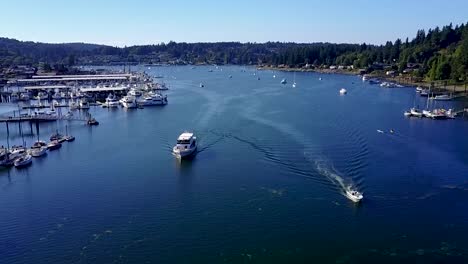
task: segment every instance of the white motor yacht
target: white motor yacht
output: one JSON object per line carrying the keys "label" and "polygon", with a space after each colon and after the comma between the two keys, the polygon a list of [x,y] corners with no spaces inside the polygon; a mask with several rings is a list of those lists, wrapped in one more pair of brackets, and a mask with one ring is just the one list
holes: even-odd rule
{"label": "white motor yacht", "polygon": [[126,96],[124,96],[120,101],[120,103],[124,106],[122,107],[129,108],[136,108],[137,106],[136,98],[134,96],[128,95]]}
{"label": "white motor yacht", "polygon": [[345,88],[341,88],[343,89],[340,89],[339,94],[340,92],[340,96],[341,95],[347,94],[347,90]]}
{"label": "white motor yacht", "polygon": [[352,201],[356,203],[360,202],[363,198],[363,194],[355,190],[352,190],[351,187],[348,187],[345,193],[347,198],[348,198]]}
{"label": "white motor yacht", "polygon": [[120,103],[119,102],[117,98],[112,94],[109,94],[107,98],[106,99],[105,103],[102,105],[105,107],[111,108],[116,107],[118,107]]}
{"label": "white motor yacht", "polygon": [[185,132],[178,137],[176,146],[173,147],[173,152],[177,157],[182,158],[187,157],[195,153],[197,148],[197,143],[196,138],[193,133]]}
{"label": "white motor yacht", "polygon": [[167,104],[167,97],[157,93],[149,93],[147,94],[137,101],[138,104],[144,106],[148,106],[163,105]]}
{"label": "white motor yacht", "polygon": [[140,97],[142,95],[141,91],[138,90],[134,88],[131,88],[129,92],[128,93],[129,96],[138,97]]}

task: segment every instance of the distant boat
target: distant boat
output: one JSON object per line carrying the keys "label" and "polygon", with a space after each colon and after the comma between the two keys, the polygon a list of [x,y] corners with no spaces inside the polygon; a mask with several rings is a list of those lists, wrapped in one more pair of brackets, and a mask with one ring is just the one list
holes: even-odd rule
{"label": "distant boat", "polygon": [[204,84],[202,83],[200,83],[199,87],[202,88],[204,87]]}
{"label": "distant boat", "polygon": [[232,78],[232,75],[229,75],[229,78]]}
{"label": "distant boat", "polygon": [[431,99],[436,100],[442,100],[446,101],[451,100],[453,99],[452,95],[446,94],[442,94],[444,95],[437,95],[431,98]]}
{"label": "distant boat", "polygon": [[322,81],[322,79],[323,78],[319,77],[319,81]]}
{"label": "distant boat", "polygon": [[280,83],[284,85],[285,84],[287,83],[287,80],[284,78],[283,78]]}
{"label": "distant boat", "polygon": [[343,95],[347,94],[347,90],[345,88],[341,88],[343,89],[340,89],[339,93],[341,94],[339,95]]}
{"label": "distant boat", "polygon": [[296,86],[296,72],[294,72],[293,82],[292,87],[295,88]]}
{"label": "distant boat", "polygon": [[273,75],[273,78],[276,78],[276,75]]}

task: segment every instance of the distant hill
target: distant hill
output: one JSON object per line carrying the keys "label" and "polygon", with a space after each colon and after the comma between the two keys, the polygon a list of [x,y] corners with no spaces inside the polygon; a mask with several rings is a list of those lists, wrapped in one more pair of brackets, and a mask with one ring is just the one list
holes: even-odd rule
{"label": "distant hill", "polygon": [[352,66],[356,69],[365,67],[368,71],[379,70],[389,70],[425,78],[429,80],[445,80],[449,79],[455,82],[466,82],[468,73],[468,27],[464,24],[454,26],[450,24],[441,29],[437,27],[427,31],[419,30],[413,39],[389,41],[384,45],[317,43],[282,43],[278,42],[256,43],[223,42],[211,43],[180,43],[170,42],[165,44],[134,46],[121,48],[95,44],[77,43],[50,44],[15,40],[6,38],[0,38],[0,66],[7,67],[23,64],[52,68],[81,64],[107,65],[121,63],[148,63],[233,64],[246,64],[275,66],[282,65],[286,67],[302,67],[307,64],[316,67],[336,65]]}

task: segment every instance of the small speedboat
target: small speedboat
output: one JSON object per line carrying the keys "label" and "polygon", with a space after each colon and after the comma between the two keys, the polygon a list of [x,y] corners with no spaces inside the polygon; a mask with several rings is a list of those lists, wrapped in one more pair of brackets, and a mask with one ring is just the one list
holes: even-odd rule
{"label": "small speedboat", "polygon": [[284,77],[284,79],[282,79],[280,83],[284,85],[285,83],[286,85],[287,81]]}
{"label": "small speedboat", "polygon": [[348,187],[345,193],[347,198],[348,198],[352,201],[356,203],[360,202],[363,198],[363,194],[355,190],[352,190],[351,187]]}
{"label": "small speedboat", "polygon": [[296,83],[295,81],[292,85],[293,89],[294,88],[296,87]]}
{"label": "small speedboat", "polygon": [[176,146],[173,147],[173,153],[179,158],[184,158],[190,156],[196,152],[197,146],[197,142],[196,138],[193,133],[185,132],[178,137]]}
{"label": "small speedboat", "polygon": [[343,89],[340,89],[339,93],[341,94],[339,95],[343,95],[347,94],[347,90],[345,88],[341,88]]}
{"label": "small speedboat", "polygon": [[57,140],[54,140],[52,141],[47,144],[47,148],[50,150],[55,150],[61,148],[62,144]]}
{"label": "small speedboat", "polygon": [[202,84],[201,82],[199,86],[201,87],[199,88],[201,88],[205,87],[204,86],[203,82]]}
{"label": "small speedboat", "polygon": [[17,158],[14,162],[14,166],[18,168],[25,167],[31,164],[32,162],[32,156],[28,154],[27,154]]}

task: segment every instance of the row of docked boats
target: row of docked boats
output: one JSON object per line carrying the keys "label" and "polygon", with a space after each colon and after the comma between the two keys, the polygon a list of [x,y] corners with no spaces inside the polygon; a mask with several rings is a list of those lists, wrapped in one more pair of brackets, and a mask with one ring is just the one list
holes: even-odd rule
{"label": "row of docked boats", "polygon": [[38,139],[29,149],[23,146],[14,146],[10,148],[6,148],[2,147],[0,150],[0,166],[6,167],[10,167],[14,166],[18,168],[25,167],[31,165],[33,157],[41,157],[46,155],[48,151],[55,150],[61,148],[63,142],[67,141],[68,142],[74,141],[76,137],[69,135],[62,135],[57,132],[50,137],[50,142],[47,143]]}
{"label": "row of docked boats", "polygon": [[422,111],[414,107],[409,110],[404,112],[404,115],[408,117],[424,117],[434,119],[454,119],[455,117],[455,113],[452,108],[447,110],[442,108],[430,110],[422,110]]}
{"label": "row of docked boats", "polygon": [[166,105],[168,103],[167,96],[160,93],[154,91],[150,91],[145,93],[141,93],[140,91],[130,90],[128,94],[120,99],[119,99],[113,94],[109,94],[105,101],[100,105],[105,108],[115,108],[121,105],[125,108],[134,108],[148,106]]}

